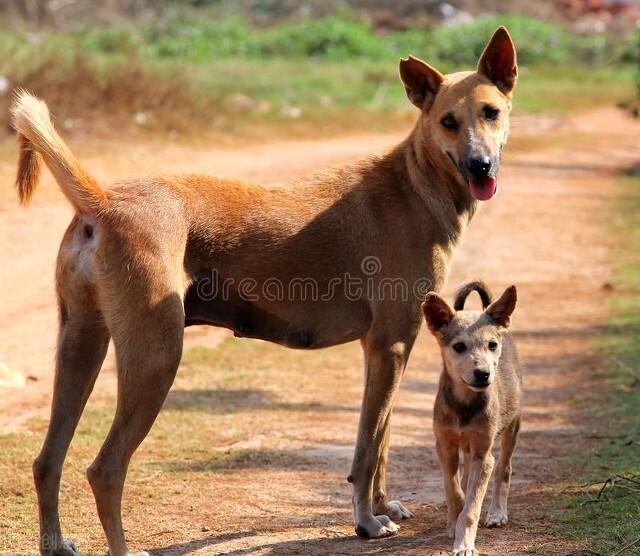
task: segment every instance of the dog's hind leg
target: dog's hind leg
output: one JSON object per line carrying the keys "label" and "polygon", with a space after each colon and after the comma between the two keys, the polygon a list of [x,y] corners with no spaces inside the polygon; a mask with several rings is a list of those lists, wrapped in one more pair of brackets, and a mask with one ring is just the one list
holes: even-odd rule
{"label": "dog's hind leg", "polygon": [[388,463],[388,459],[390,439],[390,431],[391,411],[384,425],[384,435],[382,443],[381,451],[374,480],[373,493],[373,513],[377,515],[385,515],[393,521],[412,517],[413,513],[404,506],[401,501],[397,500],[388,501],[386,486],[386,471]]}
{"label": "dog's hind leg", "polygon": [[60,480],[63,463],[70,443],[105,356],[109,341],[109,333],[97,308],[76,292],[75,304],[69,306],[60,298],[60,327],[56,360],[56,369],[50,422],[43,446],[33,465],[33,470],[38,499],[40,527],[40,552],[46,555],[73,556],[79,554],[72,541],[65,541],[62,536],[58,509]]}
{"label": "dog's hind leg", "polygon": [[492,496],[485,522],[485,527],[500,527],[504,525],[508,522],[508,515],[507,506],[512,470],[511,460],[515,448],[520,427],[520,418],[519,416],[502,432],[500,458],[494,473]]}
{"label": "dog's hind leg", "polygon": [[123,298],[118,304],[127,315],[117,315],[111,328],[116,349],[118,372],[118,396],[116,414],[108,435],[98,455],[86,472],[95,497],[99,516],[106,534],[111,556],[122,556],[134,554],[128,551],[123,528],[121,512],[122,492],[129,462],[134,452],[150,430],[172,384],[181,358],[184,327],[184,314],[181,295],[174,291],[156,292],[152,296],[133,285],[133,291],[127,292],[127,299],[132,300],[127,307]]}

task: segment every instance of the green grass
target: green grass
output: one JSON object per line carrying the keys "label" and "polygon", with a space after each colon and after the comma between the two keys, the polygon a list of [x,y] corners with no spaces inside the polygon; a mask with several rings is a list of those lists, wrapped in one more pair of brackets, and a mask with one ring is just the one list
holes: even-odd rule
{"label": "green grass", "polygon": [[[112,126],[120,130],[196,132],[206,130],[228,134],[261,136],[278,127],[305,135],[350,130],[383,130],[407,124],[415,113],[406,99],[396,70],[399,57],[414,53],[445,71],[473,68],[490,35],[499,24],[507,24],[517,44],[521,75],[515,106],[520,111],[568,112],[632,98],[634,81],[632,68],[635,36],[613,41],[607,38],[577,36],[555,24],[518,16],[491,16],[464,25],[395,31],[382,35],[352,14],[333,15],[322,19],[294,21],[270,27],[256,27],[237,17],[218,18],[207,10],[172,15],[159,20],[64,31],[0,28],[0,74],[8,79],[12,87],[25,87],[46,99],[59,122],[72,131],[83,132],[89,127]],[[0,95],[0,120],[6,117],[10,94]]]}
{"label": "green grass", "polygon": [[[604,438],[594,449],[586,461],[586,473],[577,480],[582,484],[595,482],[583,493],[572,498],[568,509],[559,519],[559,532],[563,538],[567,536],[580,540],[588,539],[589,548],[601,554],[610,554],[640,537],[640,484],[617,479],[617,474],[640,481],[640,229],[637,225],[640,208],[640,179],[628,177],[622,179],[616,184],[621,194],[616,198],[611,225],[617,247],[613,253],[616,289],[611,301],[611,316],[599,334],[597,346],[606,360],[605,386],[588,404],[595,404],[594,417],[595,427]],[[588,501],[596,497],[606,478],[616,479],[616,486],[605,489],[598,502]],[[624,554],[640,554],[640,543],[624,552]],[[576,454],[576,458],[584,462],[584,454]]]}

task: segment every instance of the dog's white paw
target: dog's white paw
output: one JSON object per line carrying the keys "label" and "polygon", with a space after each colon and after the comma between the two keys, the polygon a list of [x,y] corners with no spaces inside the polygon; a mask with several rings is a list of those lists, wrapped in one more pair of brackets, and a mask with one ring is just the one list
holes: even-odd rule
{"label": "dog's white paw", "polygon": [[74,541],[70,539],[63,539],[62,544],[54,549],[50,550],[44,550],[43,553],[58,556],[81,556],[81,552],[79,550],[76,546]]}
{"label": "dog's white paw", "polygon": [[402,502],[398,500],[387,502],[387,506],[383,512],[387,516],[392,520],[407,519],[413,517],[414,514],[408,509],[404,506]]}
{"label": "dog's white paw", "polygon": [[129,552],[128,551],[127,556],[150,556],[150,554],[148,552],[144,551],[138,551],[134,552]]}
{"label": "dog's white paw", "polygon": [[488,513],[485,520],[485,527],[490,528],[502,527],[508,523],[508,516],[506,511],[502,510],[493,510]]}
{"label": "dog's white paw", "polygon": [[396,534],[400,528],[390,518],[385,515],[378,515],[366,523],[358,523],[355,530],[357,535],[363,538],[369,539],[387,537]]}
{"label": "dog's white paw", "polygon": [[478,551],[474,548],[470,549],[466,548],[468,549],[453,550],[452,552],[452,556],[478,556]]}
{"label": "dog's white paw", "polygon": [[394,533],[398,532],[400,530],[400,526],[395,523],[389,516],[385,515],[378,515],[374,517],[384,526],[390,530]]}

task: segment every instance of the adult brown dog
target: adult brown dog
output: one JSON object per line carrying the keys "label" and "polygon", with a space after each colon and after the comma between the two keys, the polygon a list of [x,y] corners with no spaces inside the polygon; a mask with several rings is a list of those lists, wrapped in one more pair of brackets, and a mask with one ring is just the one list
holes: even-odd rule
{"label": "adult brown dog", "polygon": [[[410,136],[385,156],[377,156],[289,188],[272,188],[200,176],[137,178],[104,189],[84,171],[53,128],[46,105],[25,92],[19,95],[12,111],[21,146],[17,185],[22,202],[30,200],[44,160],[77,212],[62,241],[57,267],[60,330],[51,420],[43,448],[33,465],[40,512],[40,545],[42,553],[76,555],[77,548],[62,537],[58,511],[58,494],[63,459],[112,337],[115,344],[118,372],[118,399],[116,415],[103,447],[87,472],[112,556],[129,555],[121,519],[122,490],[130,458],[153,424],[174,379],[181,356],[184,325],[207,324],[230,328],[239,336],[260,338],[295,348],[319,348],[359,339],[364,349],[366,372],[364,398],[350,480],[354,485],[353,507],[357,534],[370,538],[394,534],[398,528],[392,521],[412,515],[400,502],[388,500],[385,483],[392,403],[421,322],[421,302],[426,291],[442,289],[453,250],[480,201],[495,195],[501,152],[507,138],[512,91],[517,79],[516,52],[506,29],[499,28],[487,46],[475,71],[445,75],[413,56],[400,62],[400,74],[409,98],[422,112]],[[302,281],[316,290],[305,294],[291,285]]]}

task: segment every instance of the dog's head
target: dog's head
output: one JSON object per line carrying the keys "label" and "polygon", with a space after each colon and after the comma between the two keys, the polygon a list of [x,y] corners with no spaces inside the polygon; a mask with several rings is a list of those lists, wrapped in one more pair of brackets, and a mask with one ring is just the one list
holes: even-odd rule
{"label": "dog's head", "polygon": [[454,381],[474,391],[483,391],[493,384],[502,350],[503,337],[510,324],[510,318],[516,306],[517,294],[515,286],[510,286],[499,299],[488,306],[484,312],[472,311],[455,311],[442,297],[435,293],[429,293],[423,305],[423,310],[429,329],[438,340],[442,353],[446,371]]}
{"label": "dog's head", "polygon": [[518,74],[515,47],[506,29],[500,26],[496,31],[480,57],[476,71],[445,75],[421,60],[411,56],[400,61],[400,75],[410,101],[421,110],[421,121],[418,127],[425,155],[441,168],[446,166],[458,182],[468,186],[472,195],[480,201],[490,200],[497,191],[497,179],[502,149],[507,140],[512,92],[516,84]]}

